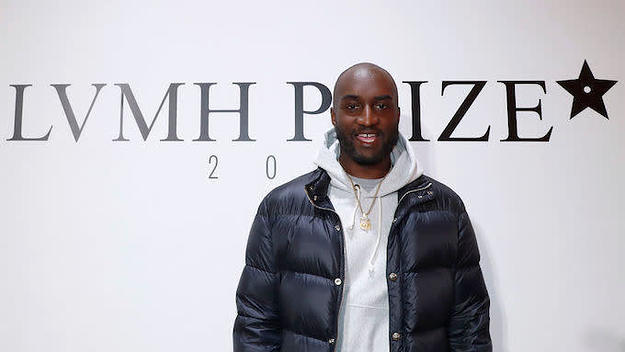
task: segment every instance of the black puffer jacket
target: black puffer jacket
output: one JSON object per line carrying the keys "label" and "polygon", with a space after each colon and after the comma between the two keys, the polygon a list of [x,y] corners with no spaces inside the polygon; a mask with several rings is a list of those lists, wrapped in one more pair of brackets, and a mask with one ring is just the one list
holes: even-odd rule
{"label": "black puffer jacket", "polygon": [[[327,196],[327,190],[330,178],[324,169],[319,168],[274,189],[261,202],[250,232],[246,252],[246,262],[236,294],[237,314],[233,332],[235,352],[260,351],[312,352],[334,351],[338,328],[338,313],[341,302],[344,276],[343,233],[340,220]],[[457,194],[445,185],[424,174],[398,191],[398,205],[389,235],[387,253],[387,282],[389,297],[389,337],[391,351],[419,352],[468,351],[492,351],[489,329],[489,299],[479,264],[479,253],[474,232],[463,203]]]}

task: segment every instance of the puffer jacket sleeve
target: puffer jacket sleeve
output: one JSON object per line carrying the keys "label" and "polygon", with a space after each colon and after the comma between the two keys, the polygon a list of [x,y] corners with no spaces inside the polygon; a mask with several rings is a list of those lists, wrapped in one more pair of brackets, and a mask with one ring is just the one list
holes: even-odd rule
{"label": "puffer jacket sleeve", "polygon": [[246,250],[245,264],[236,293],[237,316],[234,323],[233,334],[233,352],[256,352],[279,351],[281,344],[281,328],[279,320],[278,303],[278,292],[279,274],[276,270],[267,202],[267,197],[261,203],[252,224],[248,239]]}
{"label": "puffer jacket sleeve", "polygon": [[456,264],[454,282],[455,286],[454,293],[454,307],[450,319],[448,334],[449,334],[450,350],[456,352],[489,352],[493,350],[489,330],[489,312],[490,300],[479,264],[480,256],[474,230],[463,203],[461,212],[458,218],[458,252]]}

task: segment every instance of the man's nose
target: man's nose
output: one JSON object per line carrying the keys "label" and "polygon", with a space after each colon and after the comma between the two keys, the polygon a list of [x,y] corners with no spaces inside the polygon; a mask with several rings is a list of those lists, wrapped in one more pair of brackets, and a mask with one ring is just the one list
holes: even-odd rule
{"label": "man's nose", "polygon": [[373,111],[370,106],[366,105],[363,111],[363,112],[359,118],[359,123],[365,126],[369,126],[377,124],[379,121],[378,117],[377,117]]}

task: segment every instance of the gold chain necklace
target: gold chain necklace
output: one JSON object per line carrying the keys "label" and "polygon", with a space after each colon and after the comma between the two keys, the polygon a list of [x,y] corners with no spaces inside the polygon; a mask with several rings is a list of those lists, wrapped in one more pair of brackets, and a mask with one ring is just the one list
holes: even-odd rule
{"label": "gold chain necklace", "polygon": [[357,204],[362,214],[360,218],[360,228],[365,231],[367,231],[371,228],[371,224],[370,220],[368,216],[370,213],[373,207],[381,185],[386,176],[386,175],[381,179],[376,188],[375,194],[373,195],[373,199],[369,208],[367,212],[364,212],[360,200],[358,196],[357,187],[354,183],[350,175],[346,172],[345,174],[347,175],[349,179],[355,194],[357,200]]}

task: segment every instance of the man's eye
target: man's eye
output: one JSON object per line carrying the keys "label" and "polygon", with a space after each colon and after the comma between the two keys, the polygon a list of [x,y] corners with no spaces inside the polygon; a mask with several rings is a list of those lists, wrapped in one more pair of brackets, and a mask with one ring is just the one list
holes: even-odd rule
{"label": "man's eye", "polygon": [[347,104],[346,107],[346,109],[351,110],[353,110],[357,108],[357,105],[355,104]]}
{"label": "man's eye", "polygon": [[386,109],[388,106],[386,104],[382,103],[378,103],[377,105],[376,103],[376,107],[381,110]]}

